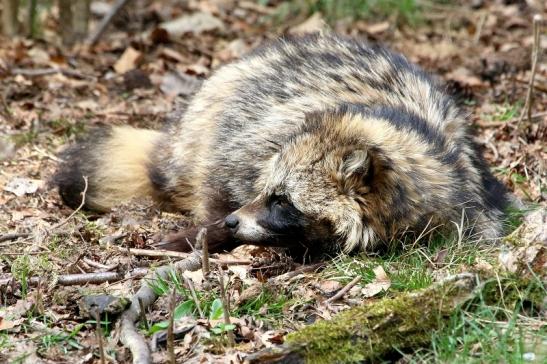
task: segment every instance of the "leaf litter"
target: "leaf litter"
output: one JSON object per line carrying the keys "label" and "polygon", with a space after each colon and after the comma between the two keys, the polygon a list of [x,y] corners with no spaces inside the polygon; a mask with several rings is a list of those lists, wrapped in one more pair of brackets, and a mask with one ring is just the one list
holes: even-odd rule
{"label": "leaf litter", "polygon": [[[534,273],[545,276],[545,231],[547,108],[547,68],[542,63],[537,73],[533,124],[517,124],[529,78],[531,42],[531,7],[489,2],[478,9],[439,7],[439,16],[450,13],[450,23],[432,17],[413,29],[388,18],[337,22],[329,26],[319,13],[289,19],[284,27],[269,16],[276,13],[275,3],[264,6],[254,2],[176,1],[147,1],[118,20],[94,49],[59,47],[53,34],[56,29],[55,11],[45,11],[43,40],[4,39],[0,44],[0,235],[20,234],[19,239],[0,242],[0,331],[13,339],[0,346],[0,358],[25,362],[91,362],[98,352],[93,322],[81,316],[76,302],[85,297],[109,295],[126,301],[142,282],[138,277],[115,282],[67,287],[54,285],[59,276],[76,273],[129,272],[139,268],[150,269],[168,263],[171,259],[132,255],[126,248],[149,248],[158,234],[183,228],[190,223],[180,216],[153,210],[149,201],[135,201],[102,215],[78,213],[58,231],[49,231],[71,214],[47,184],[63,146],[94,126],[121,124],[157,128],[179,113],[200,84],[216,67],[239,58],[266,40],[285,33],[304,33],[332,27],[336,31],[386,43],[433,73],[438,74],[465,106],[477,131],[476,135],[497,175],[521,201],[541,207],[525,217],[494,260],[477,259],[469,266],[457,265],[455,269],[493,271],[501,267],[512,274],[524,274],[530,265]],[[371,256],[365,275],[334,304],[322,304],[356,278],[355,271],[333,275],[324,266],[308,271],[281,251],[243,246],[232,253],[214,256],[220,260],[250,260],[252,264],[228,266],[222,273],[228,285],[231,326],[221,326],[218,283],[199,272],[185,274],[193,285],[206,318],[200,318],[188,287],[175,279],[165,283],[165,289],[176,288],[181,313],[176,323],[176,358],[190,362],[241,362],[245,354],[283,343],[284,334],[363,302],[394,294],[398,271],[378,264]],[[431,256],[427,269],[438,279],[454,269],[454,256],[450,249],[441,249]],[[147,312],[146,319],[152,326],[166,321],[169,295],[164,295]],[[146,336],[154,349],[154,362],[167,362],[165,329]],[[130,362],[130,355],[119,344],[109,341],[113,361]],[[111,3],[92,1],[94,26]],[[237,344],[233,349],[224,344],[224,330],[234,331]],[[113,330],[114,317],[106,316],[103,325],[107,335]],[[48,284],[30,286],[32,277],[43,277]]]}

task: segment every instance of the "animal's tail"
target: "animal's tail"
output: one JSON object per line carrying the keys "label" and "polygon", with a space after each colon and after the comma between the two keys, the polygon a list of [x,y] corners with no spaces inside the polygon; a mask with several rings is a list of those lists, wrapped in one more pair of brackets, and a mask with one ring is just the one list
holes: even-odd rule
{"label": "animal's tail", "polygon": [[161,132],[124,126],[94,130],[85,140],[70,147],[61,154],[63,161],[53,178],[53,183],[58,186],[60,195],[66,204],[74,208],[80,205],[82,201],[82,193],[86,187],[85,176],[87,179],[87,190],[85,194],[85,206],[93,210],[106,211],[118,204],[136,197],[154,196],[156,192],[149,172],[154,146],[165,135]]}

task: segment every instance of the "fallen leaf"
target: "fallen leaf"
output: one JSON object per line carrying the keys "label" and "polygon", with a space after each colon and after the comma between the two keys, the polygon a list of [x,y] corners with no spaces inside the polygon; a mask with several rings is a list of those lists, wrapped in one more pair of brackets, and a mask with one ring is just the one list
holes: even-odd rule
{"label": "fallen leaf", "polygon": [[174,96],[178,95],[187,96],[191,95],[196,92],[199,88],[202,82],[201,80],[195,77],[177,72],[169,72],[164,75],[160,86],[160,90],[164,93],[169,96]]}
{"label": "fallen leaf", "polygon": [[142,57],[142,53],[131,47],[128,47],[114,65],[113,67],[117,74],[122,74],[136,68],[138,63]]}
{"label": "fallen leaf", "polygon": [[369,25],[365,25],[365,30],[367,33],[372,35],[385,32],[386,31],[390,28],[390,24],[387,20],[382,22],[376,23]]}
{"label": "fallen leaf", "polygon": [[19,197],[20,197],[26,194],[31,194],[35,193],[38,189],[44,185],[44,182],[41,180],[31,179],[19,177],[16,177],[9,182],[4,188],[5,191],[10,192],[14,194]]}
{"label": "fallen leaf", "polygon": [[11,159],[15,154],[15,145],[9,138],[5,137],[0,137],[0,161]]}
{"label": "fallen leaf", "polygon": [[294,34],[303,34],[310,33],[319,32],[326,29],[326,23],[323,18],[321,12],[316,12],[309,18],[302,23],[293,27],[289,31],[289,33]]}
{"label": "fallen leaf", "polygon": [[225,27],[224,23],[218,18],[206,12],[198,12],[191,15],[186,15],[170,21],[166,22],[160,24],[160,28],[165,29],[170,37],[179,37],[186,33],[198,34],[207,31],[217,30],[226,28]]}
{"label": "fallen leaf", "polygon": [[362,295],[366,298],[372,297],[382,292],[387,290],[391,286],[391,282],[385,271],[382,266],[377,266],[373,271],[375,274],[375,280],[372,282],[367,284],[363,287],[361,291]]}

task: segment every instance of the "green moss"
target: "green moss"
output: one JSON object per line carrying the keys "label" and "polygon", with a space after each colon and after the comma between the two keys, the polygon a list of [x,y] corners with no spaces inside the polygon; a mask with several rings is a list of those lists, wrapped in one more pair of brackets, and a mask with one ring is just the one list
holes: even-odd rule
{"label": "green moss", "polygon": [[394,298],[386,298],[357,307],[353,308],[338,315],[331,321],[322,321],[287,336],[286,344],[293,347],[303,355],[308,363],[352,363],[377,359],[395,350],[409,348],[414,348],[430,342],[432,331],[439,329],[442,325],[443,321],[449,317],[456,306],[471,297],[471,288],[449,283],[443,286],[437,286],[415,293],[404,293]]}

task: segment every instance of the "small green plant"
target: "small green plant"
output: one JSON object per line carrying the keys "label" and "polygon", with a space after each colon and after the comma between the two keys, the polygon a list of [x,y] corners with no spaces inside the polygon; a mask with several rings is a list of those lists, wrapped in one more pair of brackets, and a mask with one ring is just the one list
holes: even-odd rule
{"label": "small green plant", "polygon": [[46,351],[50,349],[54,346],[60,346],[62,351],[65,353],[71,349],[75,349],[80,350],[84,348],[78,341],[76,337],[85,324],[77,324],[73,330],[59,333],[52,333],[46,334],[40,337],[40,346],[39,350],[44,350]]}
{"label": "small green plant", "polygon": [[279,21],[283,20],[295,15],[303,15],[308,16],[314,13],[319,12],[323,14],[327,21],[331,23],[339,19],[343,19],[348,18],[353,20],[362,19],[373,19],[393,17],[399,22],[412,25],[416,25],[421,21],[420,14],[423,5],[416,0],[294,0],[292,1],[285,1],[278,6],[277,13],[275,18]]}
{"label": "small green plant", "polygon": [[11,271],[14,277],[21,285],[21,293],[24,298],[27,295],[29,286],[29,280],[31,273],[31,261],[29,256],[25,254],[17,257],[11,264]]}

